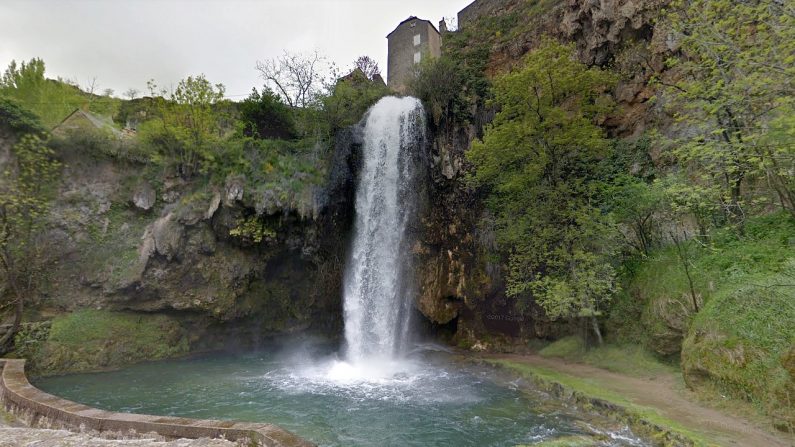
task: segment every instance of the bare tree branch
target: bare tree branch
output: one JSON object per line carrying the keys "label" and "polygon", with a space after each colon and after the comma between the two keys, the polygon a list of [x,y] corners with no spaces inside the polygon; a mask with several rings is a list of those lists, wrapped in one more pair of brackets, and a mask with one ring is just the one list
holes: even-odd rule
{"label": "bare tree branch", "polygon": [[267,86],[280,96],[290,107],[307,107],[313,104],[322,91],[324,84],[326,71],[330,68],[325,58],[316,51],[309,54],[292,53],[285,51],[280,57],[257,62],[256,67]]}

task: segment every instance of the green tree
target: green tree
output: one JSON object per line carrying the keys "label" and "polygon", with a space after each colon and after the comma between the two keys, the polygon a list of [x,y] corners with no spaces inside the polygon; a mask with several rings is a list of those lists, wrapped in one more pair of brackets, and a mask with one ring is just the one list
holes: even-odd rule
{"label": "green tree", "polygon": [[552,318],[584,317],[593,323],[593,328],[601,342],[596,318],[616,287],[614,271],[610,261],[615,233],[611,223],[598,207],[594,180],[597,162],[609,152],[612,146],[597,123],[614,105],[605,93],[615,84],[615,76],[597,68],[589,68],[575,60],[573,47],[546,39],[539,48],[529,54],[522,68],[496,79],[494,90],[494,104],[500,108],[493,122],[487,127],[482,141],[475,141],[467,155],[475,168],[473,183],[485,187],[488,193],[487,204],[495,215],[498,242],[509,255],[508,294],[517,297],[533,297]]}
{"label": "green tree", "polygon": [[251,95],[239,104],[240,118],[243,127],[242,131],[244,135],[262,138],[295,139],[296,133],[293,118],[289,107],[282,102],[281,98],[266,87],[260,92],[253,88]]}
{"label": "green tree", "polygon": [[465,81],[464,73],[461,69],[461,63],[457,61],[448,55],[443,55],[439,58],[423,58],[420,64],[415,68],[415,76],[411,79],[409,87],[413,95],[421,99],[430,111],[434,124],[439,125],[443,117],[453,122],[457,118],[465,120],[470,117],[469,104],[464,94]]}
{"label": "green tree", "polygon": [[[181,176],[188,177],[209,170],[223,149],[223,139],[226,133],[226,122],[224,114],[220,112],[224,105],[224,97],[225,87],[221,84],[212,85],[203,74],[182,79],[167,99],[160,97],[156,101],[160,111],[157,119],[144,123],[140,129],[145,139],[157,149],[156,161],[171,167]],[[157,91],[157,85],[151,80],[148,85],[152,93]]]}
{"label": "green tree", "polygon": [[9,290],[7,295],[0,303],[4,312],[12,308],[13,318],[12,328],[0,340],[0,352],[7,352],[20,325],[22,319],[26,298],[33,293],[44,262],[44,247],[40,237],[49,212],[52,195],[52,186],[57,178],[61,165],[55,158],[45,139],[33,134],[27,134],[12,148],[12,156],[4,168],[3,178],[0,182],[0,267]]}
{"label": "green tree", "polygon": [[625,235],[626,243],[640,254],[647,257],[651,250],[657,246],[660,238],[655,219],[662,205],[662,194],[661,189],[638,178],[628,175],[622,175],[612,179],[603,192],[606,206],[612,213],[616,221],[625,227],[627,231],[622,231]]}
{"label": "green tree", "polygon": [[16,101],[9,98],[0,97],[0,123],[8,127],[14,134],[35,133],[43,133],[45,130],[37,117],[31,112],[23,107]]}
{"label": "green tree", "polygon": [[118,107],[120,100],[110,97],[101,97],[84,92],[77,86],[61,80],[46,79],[45,74],[46,66],[42,59],[34,58],[27,62],[21,62],[11,61],[0,80],[0,96],[11,98],[36,114],[47,128],[51,128],[57,125],[77,108],[85,106],[90,106],[91,111],[103,115],[112,115]]}
{"label": "green tree", "polygon": [[754,187],[769,185],[782,207],[795,216],[795,182],[791,173],[795,166],[795,147],[791,138],[795,124],[792,118],[795,107],[795,12],[791,2],[760,0],[744,2],[733,0],[676,0],[671,4],[666,20],[680,46],[681,57],[670,58],[669,65],[680,73],[678,82],[666,84],[676,117],[687,129],[686,136],[671,142],[678,160],[687,167],[696,184],[716,189],[720,205],[726,217],[738,224],[742,224]]}
{"label": "green tree", "polygon": [[322,100],[324,118],[332,134],[341,128],[355,124],[359,121],[367,110],[381,98],[389,94],[388,88],[383,84],[369,79],[361,69],[357,67],[353,72],[342,78],[332,87],[329,95],[325,96]]}

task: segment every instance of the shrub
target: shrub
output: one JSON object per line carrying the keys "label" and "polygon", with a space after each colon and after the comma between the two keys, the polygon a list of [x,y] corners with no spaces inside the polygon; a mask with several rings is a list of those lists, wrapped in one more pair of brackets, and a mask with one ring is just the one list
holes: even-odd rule
{"label": "shrub", "polygon": [[10,98],[0,97],[0,125],[6,126],[13,132],[17,134],[32,133],[45,133],[45,129],[35,114],[21,106],[20,103]]}
{"label": "shrub", "polygon": [[274,93],[265,86],[260,93],[254,87],[250,96],[238,105],[243,135],[250,137],[284,139],[292,139],[297,136],[295,127],[294,118],[289,107]]}

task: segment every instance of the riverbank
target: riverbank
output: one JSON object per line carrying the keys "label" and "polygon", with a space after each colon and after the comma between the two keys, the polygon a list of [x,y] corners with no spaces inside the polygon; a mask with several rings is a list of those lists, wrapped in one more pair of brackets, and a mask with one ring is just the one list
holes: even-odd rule
{"label": "riverbank", "polygon": [[659,370],[646,377],[634,377],[589,365],[535,355],[485,354],[479,358],[484,362],[499,367],[559,396],[571,399],[584,406],[591,406],[594,410],[626,420],[635,430],[646,431],[662,445],[729,446],[756,447],[790,447],[795,445],[795,439],[784,434],[772,433],[744,419],[723,413],[699,403],[694,394],[685,390],[675,372]]}

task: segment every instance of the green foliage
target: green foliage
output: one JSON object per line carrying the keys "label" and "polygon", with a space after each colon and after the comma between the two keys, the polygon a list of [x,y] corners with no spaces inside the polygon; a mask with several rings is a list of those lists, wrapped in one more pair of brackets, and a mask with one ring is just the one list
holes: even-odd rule
{"label": "green foliage", "polygon": [[313,205],[313,189],[325,179],[326,170],[325,147],[311,138],[293,141],[277,140],[263,140],[255,138],[239,136],[228,140],[217,170],[213,172],[216,181],[221,182],[233,177],[240,177],[245,182],[247,195],[255,204],[259,214],[291,209],[298,210],[303,216],[311,213]]}
{"label": "green foliage", "polygon": [[49,322],[28,323],[21,327],[14,337],[14,348],[13,355],[18,358],[30,359],[39,355],[39,351],[48,338],[49,334],[50,326]]}
{"label": "green foliage", "polygon": [[[781,363],[781,359],[795,343],[795,257],[790,257],[778,272],[746,277],[743,282],[737,282],[717,289],[700,313],[696,315],[682,349],[682,363],[686,378],[692,386],[711,388],[733,397],[754,402],[768,414],[791,424],[795,423],[795,413],[791,404],[795,399],[795,378],[791,377]],[[705,378],[709,378],[709,383],[703,383]]]}
{"label": "green foliage", "polygon": [[236,237],[248,242],[260,243],[264,240],[273,240],[277,236],[275,231],[267,227],[265,223],[260,219],[256,217],[249,217],[247,218],[242,218],[238,220],[236,226],[229,231],[230,236]]}
{"label": "green foliage", "polygon": [[548,345],[539,351],[540,356],[561,358],[574,362],[585,363],[615,372],[633,376],[647,377],[653,375],[671,373],[675,372],[675,368],[661,361],[641,346],[636,344],[607,344],[603,346],[588,349],[581,337],[570,336],[563,338]]}
{"label": "green foliage", "polygon": [[729,227],[716,231],[706,245],[697,239],[686,241],[690,255],[689,261],[696,291],[704,304],[698,313],[689,312],[688,280],[682,268],[675,248],[670,246],[652,251],[649,257],[628,272],[625,295],[613,309],[607,327],[621,341],[640,342],[658,351],[670,331],[679,332],[671,347],[677,349],[684,339],[682,350],[682,367],[688,382],[700,391],[714,390],[726,395],[754,402],[773,417],[784,417],[789,379],[780,362],[781,357],[795,342],[795,250],[795,224],[784,212],[751,218],[746,222],[744,235],[739,235]]}
{"label": "green foliage", "polygon": [[409,89],[413,96],[421,99],[431,113],[434,124],[440,125],[443,119],[451,123],[466,123],[473,118],[472,111],[483,104],[490,95],[491,84],[486,75],[486,71],[490,52],[490,44],[482,39],[472,39],[472,33],[477,31],[469,28],[463,31],[445,35],[445,51],[440,58],[422,58],[422,62],[416,67],[415,75],[409,85]]}
{"label": "green foliage", "polygon": [[53,192],[51,188],[57,178],[61,164],[54,157],[54,151],[47,145],[47,141],[35,135],[26,135],[12,148],[12,158],[5,168],[0,186],[0,253],[2,253],[2,264],[6,274],[12,274],[16,260],[21,259],[34,250],[35,237],[45,224],[51,203]]}
{"label": "green foliage", "polygon": [[443,54],[440,58],[424,58],[417,68],[416,73],[409,86],[414,96],[420,99],[427,105],[435,124],[440,124],[443,117],[451,122],[462,121],[469,117],[468,103],[464,88],[465,81],[464,74],[461,69],[462,62],[447,54]]}
{"label": "green foliage", "polygon": [[678,121],[688,129],[684,137],[669,142],[675,155],[685,167],[694,184],[714,189],[715,205],[730,220],[740,225],[761,194],[753,189],[762,187],[761,199],[772,189],[781,206],[795,216],[795,183],[792,179],[792,170],[795,166],[795,147],[790,138],[795,130],[795,87],[792,82],[795,72],[795,15],[787,2],[739,2],[727,0],[708,0],[686,1],[673,1],[665,21],[675,33],[684,57],[671,58],[668,65],[681,72],[680,80],[672,85],[664,85],[672,99],[671,106]]}
{"label": "green foliage", "polygon": [[25,303],[35,291],[46,262],[46,248],[40,237],[50,210],[53,193],[52,188],[60,170],[60,163],[54,159],[54,152],[47,146],[47,142],[38,136],[30,134],[22,137],[18,143],[12,148],[10,160],[5,164],[0,183],[0,272],[11,293],[0,294],[0,316],[13,308],[14,322],[12,328],[0,340],[0,351],[6,352],[21,321]]}
{"label": "green foliage", "polygon": [[339,80],[331,90],[330,94],[322,99],[323,113],[331,135],[342,128],[353,125],[360,121],[367,110],[381,98],[388,95],[389,91],[385,85],[368,79],[361,70],[355,70],[349,75]]}
{"label": "green foliage", "polygon": [[250,96],[238,105],[240,113],[240,121],[243,127],[242,131],[244,135],[251,137],[265,138],[292,139],[296,136],[295,126],[290,108],[282,102],[281,98],[264,86],[260,94],[254,87]]}
{"label": "green foliage", "polygon": [[85,106],[89,107],[92,112],[104,115],[112,115],[118,107],[120,100],[107,96],[100,96],[82,91],[77,85],[59,80],[53,80],[45,78],[45,62],[41,59],[35,58],[27,62],[11,62],[0,80],[0,97],[12,98],[39,117],[44,126],[51,129],[58,124],[76,109]]}
{"label": "green foliage", "polygon": [[658,226],[656,215],[662,207],[663,197],[662,189],[630,175],[621,175],[612,179],[611,183],[607,183],[603,192],[606,202],[605,207],[611,212],[614,219],[619,223],[623,224],[625,229],[622,233],[625,237],[625,242],[638,253],[645,256],[649,254],[650,250],[658,246],[662,238]]}
{"label": "green foliage", "polygon": [[476,169],[472,181],[488,190],[487,204],[496,217],[498,243],[509,254],[508,294],[514,296],[525,296],[530,292],[551,318],[597,315],[601,304],[607,301],[615,290],[614,273],[611,261],[613,230],[610,221],[596,205],[595,165],[610,152],[611,144],[596,123],[613,105],[604,93],[616,82],[612,75],[596,68],[589,68],[573,59],[573,48],[547,40],[540,48],[530,53],[521,69],[495,80],[494,101],[500,111],[486,130],[482,141],[474,141],[467,156]]}
{"label": "green foliage", "polygon": [[133,138],[121,138],[106,129],[95,129],[91,130],[79,129],[73,129],[60,134],[52,138],[51,146],[60,154],[77,153],[86,154],[97,159],[107,157],[122,161],[145,164],[150,162],[154,156],[151,146]]}
{"label": "green foliage", "polygon": [[432,114],[434,123],[439,125],[443,119],[453,123],[467,123],[473,121],[473,111],[482,107],[491,96],[491,83],[488,73],[494,69],[490,64],[493,49],[502,48],[524,33],[533,32],[536,18],[549,11],[556,3],[550,0],[530,0],[516,3],[508,13],[485,16],[455,32],[444,34],[444,54],[438,59],[424,58],[422,63],[418,66],[415,79],[409,86],[413,96],[420,98]]}
{"label": "green foliage", "polygon": [[0,124],[7,127],[13,132],[18,134],[31,133],[40,134],[46,132],[36,115],[22,107],[18,102],[10,98],[0,97]]}
{"label": "green foliage", "polygon": [[[161,97],[155,100],[160,112],[156,119],[143,123],[139,128],[140,138],[155,148],[154,161],[165,165],[184,177],[191,177],[199,173],[208,172],[215,166],[216,161],[224,150],[224,138],[227,133],[226,118],[221,111],[225,88],[222,84],[213,85],[202,75],[188,77],[180,81],[176,89],[167,100]],[[157,91],[157,86],[150,80],[149,87],[153,92]]]}

